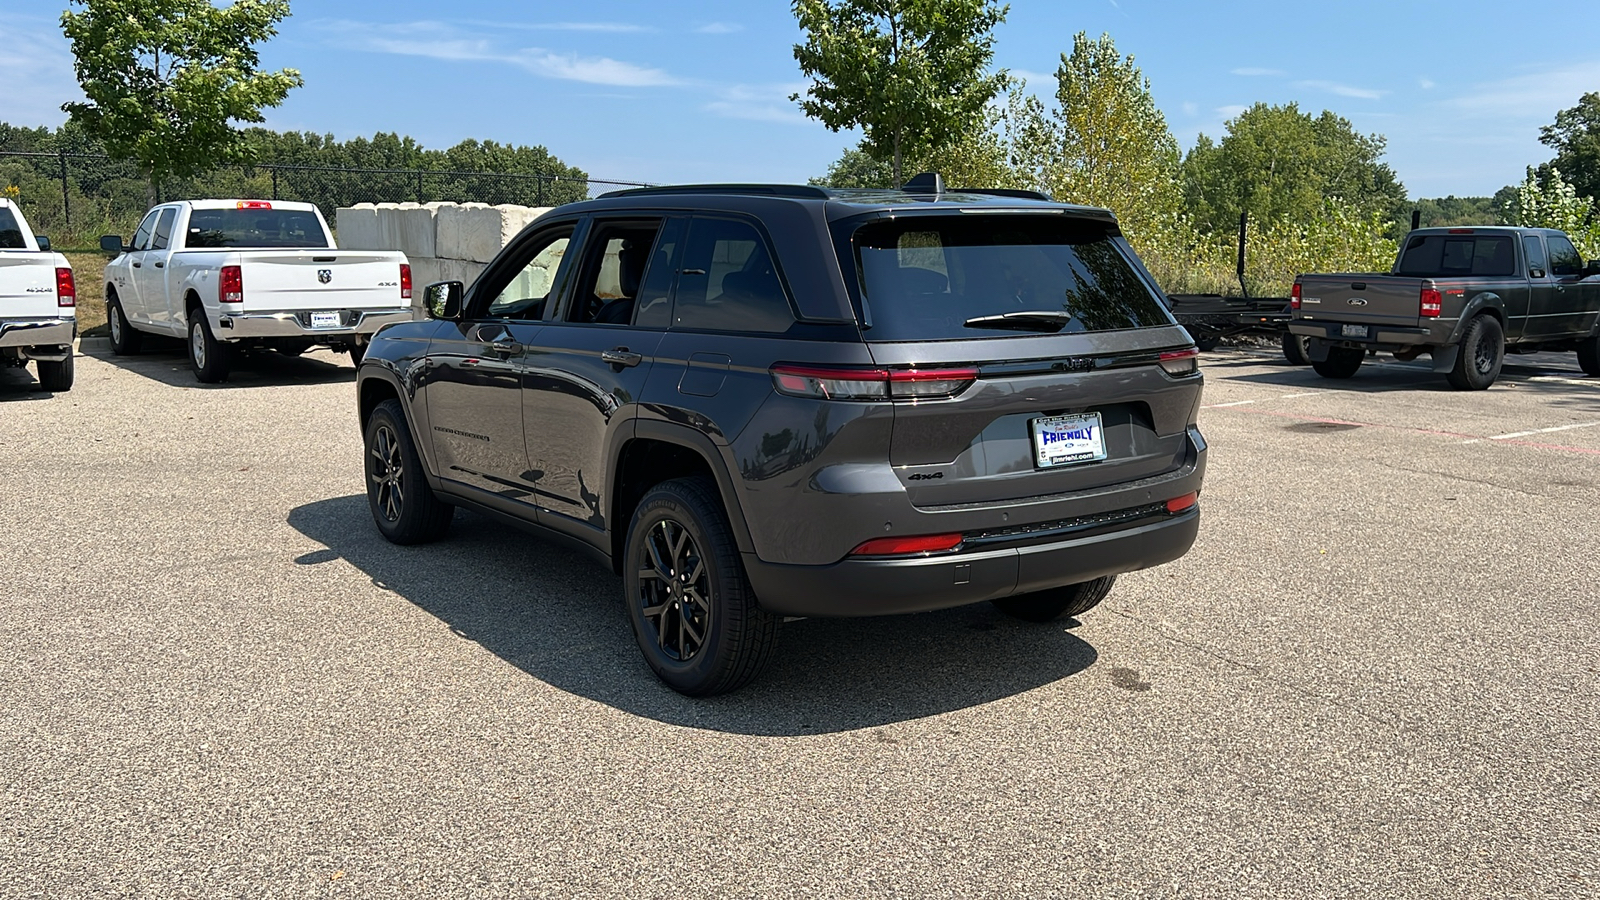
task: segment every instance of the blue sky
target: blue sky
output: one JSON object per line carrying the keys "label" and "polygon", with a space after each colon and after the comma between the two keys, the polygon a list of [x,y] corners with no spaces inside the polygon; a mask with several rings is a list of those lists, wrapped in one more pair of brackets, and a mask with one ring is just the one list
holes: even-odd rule
{"label": "blue sky", "polygon": [[[800,36],[787,3],[776,0],[693,0],[669,3],[370,0],[295,0],[293,15],[262,53],[266,67],[298,67],[307,83],[267,116],[269,126],[352,137],[393,130],[440,149],[467,137],[541,145],[595,177],[648,181],[798,181],[820,174],[854,138],[806,120],[786,98],[805,84],[791,56]],[[1387,135],[1388,157],[1412,196],[1483,195],[1521,179],[1525,168],[1553,155],[1537,141],[1538,129],[1587,91],[1600,91],[1600,51],[1592,35],[1599,20],[1593,1],[1551,0],[1529,8],[1481,0],[1382,3],[1158,2],[1154,0],[1013,1],[1007,21],[997,29],[997,62],[1049,99],[1054,91],[1053,71],[1075,32],[1110,33],[1123,53],[1133,53],[1180,143],[1188,148],[1200,132],[1219,138],[1225,120],[1252,102],[1299,102],[1307,111],[1333,110],[1364,132]],[[0,27],[0,120],[29,125],[61,123],[60,104],[79,96],[58,22],[62,0],[2,0]]]}

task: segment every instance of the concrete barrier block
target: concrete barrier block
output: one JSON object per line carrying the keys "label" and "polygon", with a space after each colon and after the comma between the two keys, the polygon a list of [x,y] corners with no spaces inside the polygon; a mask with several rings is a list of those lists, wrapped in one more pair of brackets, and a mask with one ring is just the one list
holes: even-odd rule
{"label": "concrete barrier block", "polygon": [[401,209],[398,213],[400,228],[400,247],[408,256],[419,257],[437,257],[436,228],[437,211],[442,204],[431,203],[422,206]]}
{"label": "concrete barrier block", "polygon": [[498,216],[486,211],[492,208],[483,203],[467,203],[441,206],[436,215],[436,254],[440,259],[472,260],[473,244],[486,241],[476,234],[492,227],[497,233],[490,240],[497,238]]}
{"label": "concrete barrier block", "polygon": [[457,280],[461,282],[469,288],[485,267],[483,264],[468,260],[448,259],[440,259],[441,280]]}
{"label": "concrete barrier block", "polygon": [[373,250],[386,249],[378,245],[378,222],[375,204],[363,203],[352,207],[340,208],[336,211],[335,228],[336,232],[335,239],[338,246],[346,249],[359,250]]}
{"label": "concrete barrier block", "polygon": [[417,205],[413,203],[407,204],[381,203],[376,208],[378,222],[377,235],[381,246],[374,249],[402,250],[402,218],[408,209],[415,209]]}

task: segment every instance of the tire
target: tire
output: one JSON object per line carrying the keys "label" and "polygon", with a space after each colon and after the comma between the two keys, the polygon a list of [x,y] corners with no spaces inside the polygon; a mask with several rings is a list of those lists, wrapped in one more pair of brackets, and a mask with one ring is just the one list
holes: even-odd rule
{"label": "tire", "polygon": [[1327,359],[1322,362],[1312,361],[1311,365],[1319,375],[1326,378],[1337,379],[1347,379],[1355,376],[1366,356],[1364,350],[1342,347],[1331,347]]}
{"label": "tire", "polygon": [[70,391],[74,380],[74,361],[72,352],[70,347],[67,357],[63,360],[58,362],[39,360],[37,364],[39,385],[43,390],[53,393],[62,393]]}
{"label": "tire", "polygon": [[364,466],[370,510],[378,530],[390,542],[403,545],[421,544],[437,540],[446,534],[454,515],[455,507],[441,500],[430,487],[412,436],[406,424],[404,411],[398,399],[381,402],[369,417],[364,432]]}
{"label": "tire", "polygon": [[1485,390],[1494,383],[1501,371],[1505,357],[1504,333],[1499,321],[1491,315],[1483,314],[1474,318],[1468,325],[1461,342],[1455,365],[1447,375],[1450,385],[1457,390]]}
{"label": "tire", "polygon": [[992,600],[992,604],[1007,615],[1029,622],[1046,623],[1062,617],[1076,617],[1094,608],[1108,595],[1116,580],[1116,576],[1107,576],[1090,581]]}
{"label": "tire", "polygon": [[203,310],[196,308],[190,311],[188,329],[188,348],[191,365],[198,380],[203,383],[218,383],[226,380],[230,366],[230,348],[215,339]]}
{"label": "tire", "polygon": [[1309,355],[1309,347],[1310,337],[1296,334],[1286,331],[1282,338],[1282,351],[1289,364],[1296,366],[1304,366],[1311,365],[1312,361]]}
{"label": "tire", "polygon": [[1579,344],[1577,351],[1577,357],[1580,367],[1584,373],[1590,376],[1600,376],[1600,334],[1586,339]]}
{"label": "tire", "polygon": [[140,352],[143,336],[131,326],[121,308],[120,303],[113,291],[107,298],[107,314],[111,348],[114,354],[121,356],[134,355]]}
{"label": "tire", "polygon": [[758,608],[716,488],[708,478],[698,477],[663,482],[650,490],[641,501],[629,526],[624,562],[625,596],[629,620],[646,662],[665,684],[684,695],[701,697],[725,693],[747,684],[763,670],[773,656],[781,618]]}
{"label": "tire", "polygon": [[1221,339],[1218,335],[1196,338],[1196,348],[1202,352],[1212,352],[1220,345]]}

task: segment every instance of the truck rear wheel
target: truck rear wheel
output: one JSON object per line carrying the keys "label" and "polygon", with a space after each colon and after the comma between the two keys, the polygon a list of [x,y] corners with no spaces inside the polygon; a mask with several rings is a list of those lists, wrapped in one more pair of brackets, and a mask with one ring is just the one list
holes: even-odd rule
{"label": "truck rear wheel", "polygon": [[1505,355],[1504,332],[1497,318],[1482,313],[1470,322],[1461,342],[1455,365],[1447,375],[1447,380],[1456,390],[1485,390],[1494,383],[1501,371]]}
{"label": "truck rear wheel", "polygon": [[189,356],[197,379],[203,383],[216,383],[226,380],[229,370],[228,347],[214,338],[203,310],[191,309],[189,320]]}
{"label": "truck rear wheel", "polygon": [[62,393],[70,390],[74,380],[74,365],[72,349],[68,347],[68,354],[65,359],[58,361],[37,360],[39,382],[42,389],[54,393]]}
{"label": "truck rear wheel", "polygon": [[1356,374],[1365,358],[1365,353],[1362,349],[1343,347],[1333,347],[1329,349],[1327,359],[1321,362],[1312,361],[1311,365],[1321,377],[1336,379],[1347,379]]}
{"label": "truck rear wheel", "polygon": [[1600,334],[1586,339],[1579,344],[1577,351],[1577,357],[1580,367],[1585,374],[1592,376],[1600,376]]}
{"label": "truck rear wheel", "polygon": [[1296,334],[1289,332],[1285,332],[1282,338],[1282,350],[1285,357],[1291,365],[1300,366],[1310,365],[1312,362],[1309,355],[1309,337]]}
{"label": "truck rear wheel", "polygon": [[1116,580],[1114,575],[1085,582],[992,600],[992,604],[1008,615],[1026,621],[1044,623],[1063,617],[1076,617],[1095,607],[1108,595]]}

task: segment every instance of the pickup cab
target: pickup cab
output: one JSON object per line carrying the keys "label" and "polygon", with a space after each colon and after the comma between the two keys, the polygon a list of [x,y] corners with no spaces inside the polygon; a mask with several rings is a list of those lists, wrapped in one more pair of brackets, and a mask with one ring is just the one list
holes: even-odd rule
{"label": "pickup cab", "polygon": [[0,366],[22,368],[31,360],[37,363],[39,385],[49,392],[68,392],[74,382],[73,343],[76,336],[76,292],[72,269],[64,256],[51,250],[47,237],[34,235],[20,209],[6,199],[0,197]]}
{"label": "pickup cab", "polygon": [[117,256],[106,268],[106,302],[113,351],[118,354],[138,353],[143,333],[184,338],[197,379],[209,383],[226,380],[235,347],[264,347],[295,356],[319,344],[348,353],[358,365],[372,334],[389,323],[412,320],[410,267],[405,254],[393,251],[351,251],[338,249],[318,208],[308,203],[254,200],[196,200],[161,204],[148,212],[130,243],[115,235],[100,238],[102,249]]}
{"label": "pickup cab", "polygon": [[1574,351],[1585,374],[1600,375],[1600,277],[1600,261],[1585,262],[1566,233],[1548,228],[1485,227],[1416,229],[1406,237],[1390,274],[1311,274],[1298,276],[1292,290],[1290,332],[1309,339],[1307,351],[1318,374],[1331,378],[1353,377],[1369,351],[1389,351],[1403,361],[1430,353],[1435,373],[1444,374],[1454,389],[1485,390],[1498,378],[1507,352]]}

